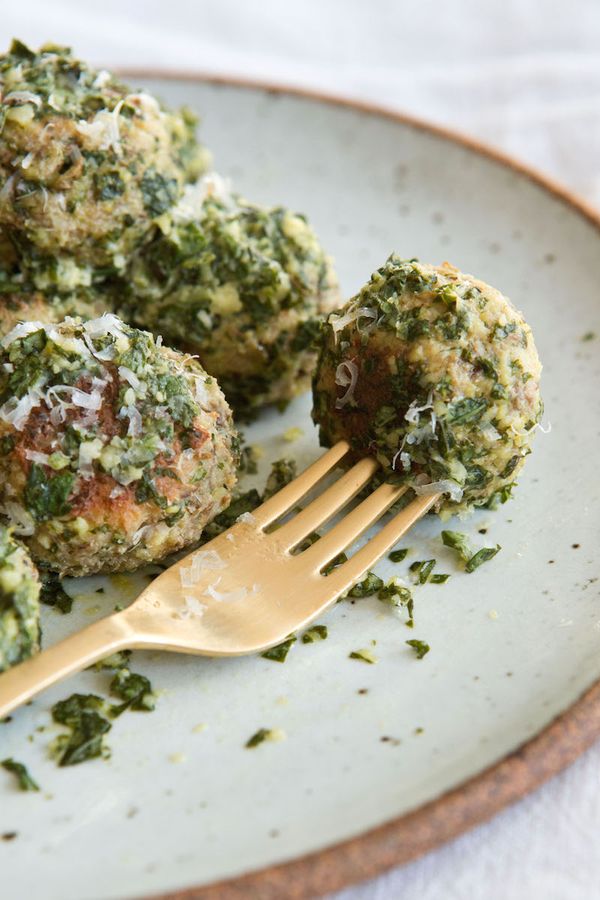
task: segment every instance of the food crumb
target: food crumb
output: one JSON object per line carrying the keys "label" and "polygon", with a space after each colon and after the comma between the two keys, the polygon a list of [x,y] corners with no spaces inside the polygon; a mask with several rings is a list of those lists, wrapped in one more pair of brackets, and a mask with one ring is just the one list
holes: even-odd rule
{"label": "food crumb", "polygon": [[168,758],[171,763],[175,764],[179,764],[183,763],[186,759],[186,755],[180,752],[176,753],[170,754]]}
{"label": "food crumb", "polygon": [[204,723],[199,723],[192,728],[192,733],[200,733],[204,732],[207,728],[207,725]]}
{"label": "food crumb", "polygon": [[269,729],[261,728],[251,736],[245,745],[246,750],[256,747],[264,742],[279,742],[283,740],[287,737],[286,733],[281,729],[277,728],[273,729]]}
{"label": "food crumb", "polygon": [[499,613],[494,609],[493,609],[489,611],[488,615],[490,619],[495,620],[499,618]]}
{"label": "food crumb", "polygon": [[285,441],[290,443],[296,441],[304,435],[304,431],[302,428],[295,426],[289,428],[284,432],[282,436]]}
{"label": "food crumb", "polygon": [[378,662],[377,657],[368,649],[361,649],[354,651],[350,652],[349,657],[351,659],[357,659],[369,664],[374,664]]}

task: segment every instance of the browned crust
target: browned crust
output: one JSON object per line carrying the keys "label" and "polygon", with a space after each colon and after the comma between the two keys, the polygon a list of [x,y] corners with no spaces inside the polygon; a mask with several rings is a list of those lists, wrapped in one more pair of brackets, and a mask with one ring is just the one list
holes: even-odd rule
{"label": "browned crust", "polygon": [[[536,788],[570,764],[600,737],[600,680],[590,688],[569,708],[529,741],[473,778],[417,809],[354,838],[294,860],[221,882],[155,896],[155,900],[247,900],[250,896],[266,900],[299,900],[321,896],[415,859],[482,822]],[[467,148],[524,176],[574,210],[600,231],[600,217],[594,209],[562,186],[528,166],[478,141],[446,128],[367,102],[336,97],[325,93],[237,78],[186,72],[125,69],[118,73],[125,77],[171,79],[263,90],[346,107],[389,119]]]}

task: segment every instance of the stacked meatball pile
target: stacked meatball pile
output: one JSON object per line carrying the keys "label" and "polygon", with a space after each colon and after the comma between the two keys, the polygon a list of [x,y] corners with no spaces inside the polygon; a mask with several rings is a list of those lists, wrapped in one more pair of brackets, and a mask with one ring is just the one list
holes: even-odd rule
{"label": "stacked meatball pile", "polygon": [[337,284],[332,265],[304,217],[282,208],[262,208],[235,195],[218,175],[208,173],[210,154],[195,138],[196,117],[188,110],[171,111],[145,91],[135,91],[108,72],[93,70],[64,47],[48,44],[35,51],[15,40],[0,65],[0,522],[0,671],[38,650],[38,566],[42,570],[73,576],[131,570],[196,542],[206,524],[229,505],[236,480],[239,444],[230,407],[247,415],[267,403],[283,404],[308,387],[317,356],[315,344],[321,316],[337,306]]}
{"label": "stacked meatball pile", "polygon": [[0,136],[0,290],[6,299],[0,318],[3,334],[25,317],[52,323],[72,314],[92,318],[108,308],[161,336],[170,344],[197,354],[206,369],[220,379],[228,399],[237,411],[247,413],[267,403],[284,403],[308,388],[316,357],[314,342],[320,316],[337,306],[337,283],[332,265],[306,220],[284,208],[262,208],[230,192],[220,177],[206,174],[211,155],[195,139],[196,118],[188,110],[170,111],[145,91],[134,91],[106,71],[95,71],[62,47],[46,44],[36,53],[16,40],[0,62],[2,132]]}

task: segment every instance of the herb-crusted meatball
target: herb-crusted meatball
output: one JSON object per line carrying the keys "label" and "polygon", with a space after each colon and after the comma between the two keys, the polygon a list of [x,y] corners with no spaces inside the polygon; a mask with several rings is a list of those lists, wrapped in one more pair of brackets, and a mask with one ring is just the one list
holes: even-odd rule
{"label": "herb-crusted meatball", "polygon": [[0,524],[0,672],[1,672],[29,657],[39,650],[40,631],[39,624],[39,604],[40,584],[37,571],[24,547],[13,538],[10,528]]}
{"label": "herb-crusted meatball", "polygon": [[31,321],[17,326],[0,343],[0,507],[40,565],[63,574],[77,575],[133,569],[144,562],[161,558],[198,538],[204,525],[227,506],[236,477],[237,440],[232,427],[230,411],[217,384],[194,359],[163,347],[149,334],[130,328],[111,313],[87,322],[71,318],[56,326]]}
{"label": "herb-crusted meatball", "polygon": [[185,181],[196,177],[206,165],[206,152],[195,142],[193,117],[188,112],[174,113],[165,109],[147,92],[134,92],[106,71],[97,72],[72,56],[70,49],[48,43],[35,52],[16,40],[0,61],[0,225],[13,240],[21,257],[48,257],[65,253],[83,268],[81,284],[91,277],[85,267],[99,267],[103,276],[110,270],[123,271],[126,256],[146,237],[153,221],[179,199]]}
{"label": "herb-crusted meatball", "polygon": [[530,328],[511,304],[499,291],[446,263],[437,268],[392,256],[345,308],[330,315],[314,383],[314,420],[320,427],[321,441],[328,446],[340,439],[348,439],[357,454],[376,454],[386,473],[410,484],[420,493],[445,492],[441,510],[447,514],[507,500],[529,448],[543,409],[539,391],[541,367]]}
{"label": "herb-crusted meatball", "polygon": [[239,413],[272,402],[284,402],[306,389],[317,357],[312,345],[319,328],[319,315],[334,309],[338,301],[337,281],[331,263],[305,219],[283,208],[264,209],[229,193],[222,179],[211,174],[189,188],[169,217],[164,217],[156,237],[136,256],[131,273],[133,295],[129,315],[143,327],[148,327],[198,355],[208,372],[217,377],[229,401]]}

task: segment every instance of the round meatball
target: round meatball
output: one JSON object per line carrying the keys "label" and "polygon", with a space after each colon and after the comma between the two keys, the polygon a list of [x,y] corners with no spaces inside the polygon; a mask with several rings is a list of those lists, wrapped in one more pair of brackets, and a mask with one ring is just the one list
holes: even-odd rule
{"label": "round meatball", "polygon": [[208,372],[217,377],[230,403],[241,415],[270,402],[284,403],[308,388],[316,360],[314,341],[320,327],[320,316],[338,305],[338,286],[332,265],[305,218],[282,208],[263,208],[230,194],[224,181],[213,174],[190,187],[151,242],[136,255],[130,275],[132,296],[128,315],[141,326],[162,334],[166,339],[198,355]]}
{"label": "round meatball", "polygon": [[130,327],[110,313],[91,321],[68,319],[56,326],[32,321],[16,326],[0,343],[0,508],[41,566],[68,576],[134,569],[142,563],[156,560],[198,539],[204,525],[228,505],[236,478],[238,440],[232,426],[230,410],[218,386],[193,358],[161,346],[151,335]]}
{"label": "round meatball", "polygon": [[48,257],[65,253],[80,267],[101,267],[103,276],[112,270],[123,271],[127,255],[145,239],[154,220],[178,200],[186,180],[197,177],[206,165],[206,152],[195,142],[193,117],[188,112],[171,113],[145,92],[135,92],[105,71],[97,72],[72,56],[70,49],[47,43],[36,52],[15,40],[8,53],[0,58],[0,116],[3,124],[0,140],[0,225],[10,236],[21,258],[42,254]]}
{"label": "round meatball", "polygon": [[37,571],[26,550],[12,535],[12,529],[0,524],[0,672],[26,659],[38,651],[40,640],[39,607],[40,584]]}
{"label": "round meatball", "polygon": [[507,500],[526,456],[543,410],[539,388],[541,366],[529,327],[507,298],[493,288],[445,263],[440,268],[392,256],[343,310],[330,314],[313,386],[314,398],[313,418],[320,427],[321,442],[328,446],[343,438],[349,441],[356,456],[367,453],[377,456],[385,475],[407,482],[420,493],[443,492],[438,510],[448,514]]}

